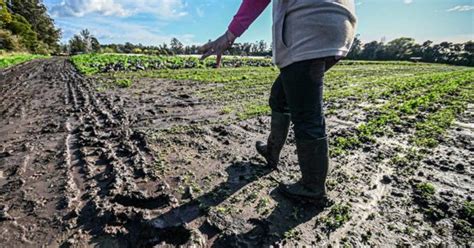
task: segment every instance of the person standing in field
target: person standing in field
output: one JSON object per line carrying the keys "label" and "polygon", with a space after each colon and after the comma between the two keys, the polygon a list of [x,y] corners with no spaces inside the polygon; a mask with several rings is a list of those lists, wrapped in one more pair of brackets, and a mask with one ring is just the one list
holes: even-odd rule
{"label": "person standing in field", "polygon": [[[324,74],[342,58],[347,55],[354,39],[356,21],[354,0],[273,0],[273,61],[280,68],[280,73],[272,87],[269,102],[272,111],[271,118],[271,131],[266,143],[260,141],[256,143],[256,148],[259,154],[265,158],[269,166],[276,169],[279,161],[281,151],[287,138],[291,120],[294,126],[298,159],[302,176],[301,180],[293,184],[281,184],[279,189],[285,196],[323,203],[327,200],[325,183],[329,170],[329,164],[328,141],[323,110],[323,84]],[[203,59],[211,55],[217,55],[217,62],[219,67],[222,55],[265,9],[270,4],[271,0],[243,0],[239,10],[233,19],[224,35],[202,47]]]}

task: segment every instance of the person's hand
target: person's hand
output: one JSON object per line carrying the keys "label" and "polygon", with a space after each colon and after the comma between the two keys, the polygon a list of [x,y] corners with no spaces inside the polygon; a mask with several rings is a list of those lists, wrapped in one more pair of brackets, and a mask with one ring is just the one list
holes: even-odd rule
{"label": "person's hand", "polygon": [[218,69],[219,68],[221,63],[222,54],[228,49],[231,47],[234,42],[236,38],[230,31],[227,31],[227,32],[214,41],[208,43],[201,47],[200,51],[203,55],[202,54],[201,60],[202,60],[212,55],[217,55],[216,61],[216,65]]}

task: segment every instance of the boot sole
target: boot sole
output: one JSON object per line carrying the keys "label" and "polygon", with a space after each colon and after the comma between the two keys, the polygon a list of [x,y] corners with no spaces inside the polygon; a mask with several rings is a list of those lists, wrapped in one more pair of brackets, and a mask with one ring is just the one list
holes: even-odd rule
{"label": "boot sole", "polygon": [[282,195],[292,200],[297,200],[302,202],[305,203],[316,205],[316,206],[324,208],[332,206],[335,203],[331,200],[326,196],[325,196],[318,198],[313,198],[305,196],[292,194],[293,193],[288,192],[282,184],[278,188],[278,192]]}

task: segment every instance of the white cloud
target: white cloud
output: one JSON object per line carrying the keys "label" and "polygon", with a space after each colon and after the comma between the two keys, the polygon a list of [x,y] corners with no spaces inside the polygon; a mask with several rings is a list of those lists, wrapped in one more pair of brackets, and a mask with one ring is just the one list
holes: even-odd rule
{"label": "white cloud", "polygon": [[154,1],[144,0],[125,0],[125,5],[132,9],[134,13],[147,13],[156,14],[160,18],[173,19],[178,18],[184,16],[188,14],[184,9],[188,6],[181,0],[158,0]]}
{"label": "white cloud", "polygon": [[160,31],[165,24],[164,23],[138,24],[131,22],[124,22],[119,19],[112,17],[92,16],[89,18],[83,18],[79,23],[74,19],[62,19],[57,21],[63,32],[62,42],[67,43],[70,38],[75,34],[79,33],[82,29],[87,28],[103,44],[130,42],[136,44],[141,43],[145,45],[158,45],[164,43],[169,43],[172,38],[175,37],[185,44],[196,44],[194,40],[195,36],[191,34],[180,34],[164,33]]}
{"label": "white cloud", "polygon": [[172,19],[181,17],[187,15],[185,8],[187,7],[183,0],[159,0],[155,1],[139,0],[124,0],[120,1],[114,0],[63,0],[60,4],[53,6],[51,12],[55,16],[72,16],[81,17],[90,14],[96,14],[108,16],[120,16],[120,17],[133,15],[141,13],[147,13],[156,15],[157,18],[166,19]]}
{"label": "white cloud", "polygon": [[413,3],[413,0],[404,0],[405,5],[406,4],[410,4]]}
{"label": "white cloud", "polygon": [[204,11],[201,7],[196,7],[196,13],[199,17],[203,18],[201,17],[204,17],[205,14]]}
{"label": "white cloud", "polygon": [[454,7],[446,10],[449,12],[453,12],[454,11],[458,12],[462,12],[474,10],[474,5],[459,5]]}
{"label": "white cloud", "polygon": [[72,16],[81,17],[87,14],[92,13],[97,13],[103,15],[109,16],[110,15],[123,16],[127,15],[127,12],[122,5],[117,3],[113,0],[63,0],[60,4],[53,7],[51,11],[53,15],[60,16]]}

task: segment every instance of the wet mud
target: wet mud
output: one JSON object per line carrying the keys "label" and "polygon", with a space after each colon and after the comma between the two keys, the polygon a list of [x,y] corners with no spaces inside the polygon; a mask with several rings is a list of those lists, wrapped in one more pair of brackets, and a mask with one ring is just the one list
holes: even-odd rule
{"label": "wet mud", "polygon": [[[332,206],[323,208],[285,198],[276,191],[279,182],[298,180],[299,174],[292,132],[283,151],[282,162],[278,171],[269,170],[253,148],[256,140],[265,140],[269,130],[269,117],[259,117],[243,121],[221,113],[221,103],[199,98],[194,93],[212,85],[183,81],[139,79],[128,89],[108,88],[102,91],[100,78],[81,76],[65,57],[32,61],[0,72],[0,245],[4,247],[36,247],[41,246],[64,247],[176,247],[292,247],[299,245],[322,247],[331,246],[468,246],[473,244],[472,190],[473,112],[472,106],[454,123],[439,146],[423,155],[408,148],[406,134],[378,138],[377,142],[364,144],[332,159],[332,169],[328,183],[329,195],[334,202]],[[362,114],[348,119],[344,111],[329,116],[327,121],[329,136],[333,138],[351,133],[363,118],[363,105],[352,112]],[[401,154],[404,159],[393,159]]]}

